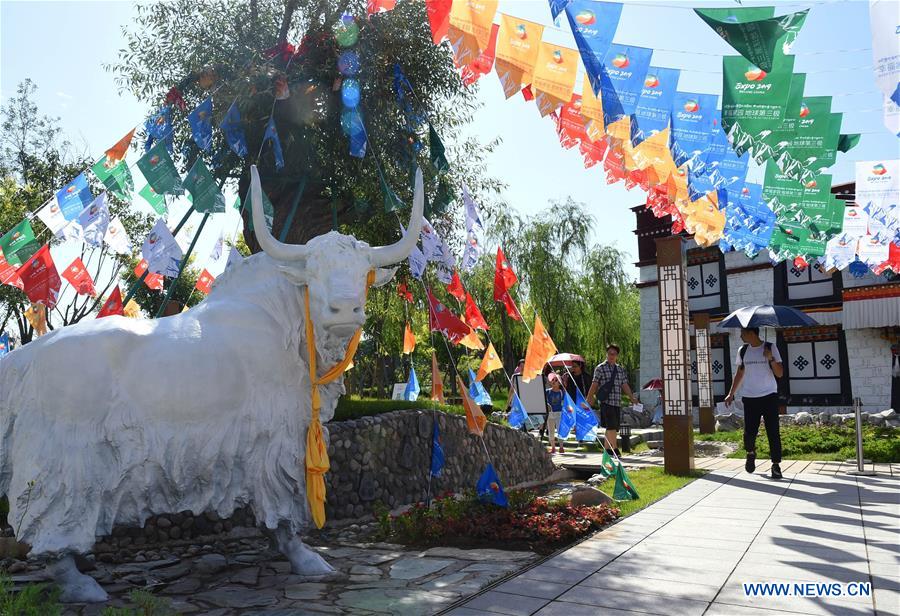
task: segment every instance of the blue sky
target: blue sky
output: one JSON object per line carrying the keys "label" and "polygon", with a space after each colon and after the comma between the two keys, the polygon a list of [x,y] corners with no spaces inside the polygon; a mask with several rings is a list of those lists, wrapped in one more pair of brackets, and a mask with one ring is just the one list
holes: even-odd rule
{"label": "blue sky", "polygon": [[[115,61],[122,44],[120,29],[130,22],[134,6],[128,2],[19,2],[4,0],[0,5],[0,96],[4,101],[27,76],[39,86],[37,101],[43,113],[60,117],[63,130],[74,145],[96,157],[142,120],[148,109],[128,93],[119,93],[112,77],[101,65]],[[509,184],[504,196],[507,203],[524,214],[533,214],[548,206],[550,199],[572,197],[587,204],[596,221],[593,237],[596,242],[613,243],[636,259],[636,244],[632,231],[635,219],[629,208],[644,202],[642,190],[627,191],[620,185],[608,186],[600,168],[584,170],[579,153],[560,149],[552,121],[540,118],[534,105],[517,96],[506,101],[494,72],[481,79],[478,95],[484,104],[467,129],[486,142],[500,135],[504,143],[488,159],[489,171]],[[795,72],[807,72],[806,94],[834,96],[833,110],[843,112],[843,132],[863,132],[861,144],[847,154],[840,154],[832,171],[835,184],[853,179],[854,161],[897,157],[897,139],[882,126],[881,99],[873,78],[868,6],[866,2],[777,3],[778,14],[808,8],[812,10],[793,50],[796,55]],[[735,6],[734,2],[668,2],[626,2],[614,42],[655,48],[652,64],[682,69],[679,90],[720,94],[721,90],[721,55],[735,53],[692,12],[690,7]],[[544,39],[575,47],[564,18],[555,30],[545,0],[501,0],[499,11],[548,25]],[[197,255],[206,255],[222,227],[232,234],[238,219],[231,212],[207,226],[198,245]],[[172,208],[173,215],[180,219],[184,203]],[[58,32],[69,32],[71,36],[57,38]],[[761,5],[745,0],[743,6]]]}

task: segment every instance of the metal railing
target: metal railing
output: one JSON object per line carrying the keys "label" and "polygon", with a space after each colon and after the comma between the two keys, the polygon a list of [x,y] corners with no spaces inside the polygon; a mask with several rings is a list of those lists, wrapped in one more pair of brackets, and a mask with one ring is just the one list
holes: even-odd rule
{"label": "metal railing", "polygon": [[863,426],[861,414],[862,401],[857,396],[854,400],[854,407],[856,431],[856,470],[850,471],[850,474],[857,475],[869,476],[877,474],[874,470],[866,470],[864,465],[873,463],[871,461],[864,458],[863,445]]}

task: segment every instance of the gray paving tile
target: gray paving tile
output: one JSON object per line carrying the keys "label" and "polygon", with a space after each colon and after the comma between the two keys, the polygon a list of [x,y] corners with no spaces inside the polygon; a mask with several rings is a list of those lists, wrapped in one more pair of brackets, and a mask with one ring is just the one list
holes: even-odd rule
{"label": "gray paving tile", "polygon": [[521,577],[558,583],[574,585],[586,577],[591,572],[585,572],[578,570],[569,569],[551,566],[546,564],[541,564],[522,573]]}
{"label": "gray paving tile", "polygon": [[[586,586],[576,586],[559,597],[558,601],[566,601],[617,610],[622,609],[654,614],[678,614],[682,616],[702,615],[709,605],[709,601],[680,599],[659,595],[640,594],[629,590],[616,590]],[[630,585],[630,581],[621,580],[621,585]]]}
{"label": "gray paving tile", "polygon": [[[628,577],[628,586],[631,592],[642,594],[658,595],[675,598],[708,601],[712,601],[721,587],[717,586],[680,581],[657,579],[653,578],[654,570],[648,568],[646,577]],[[601,571],[591,576],[577,586],[587,586],[612,590],[622,590],[622,581],[608,575]]]}
{"label": "gray paving tile", "polygon": [[562,584],[540,580],[517,577],[493,589],[501,592],[545,599],[554,599],[571,588],[571,584]]}
{"label": "gray paving tile", "polygon": [[484,616],[489,615],[496,614],[496,612],[489,612],[482,610],[471,609],[464,606],[455,609],[448,613],[447,616]]}
{"label": "gray paving tile", "polygon": [[464,605],[467,609],[483,610],[490,613],[503,614],[509,616],[529,616],[549,602],[545,599],[510,594],[492,590],[476,597]]}
{"label": "gray paving tile", "polygon": [[[553,601],[534,614],[534,616],[598,616],[599,612],[596,606],[557,601]],[[636,612],[628,610],[617,610],[615,616],[647,616],[647,612]],[[668,616],[670,612],[659,612],[660,616],[664,614]]]}
{"label": "gray paving tile", "polygon": [[[723,570],[696,569],[689,566],[682,566],[678,567],[656,567],[651,570],[654,579],[689,582],[695,582],[701,579],[707,584],[720,586],[725,583],[731,573],[731,569]],[[627,580],[632,577],[647,576],[649,566],[645,563],[633,562],[625,563],[617,560],[601,569],[601,573],[620,577]]]}
{"label": "gray paving tile", "polygon": [[704,616],[775,616],[796,615],[796,612],[789,612],[770,609],[759,608],[715,602],[711,604]]}
{"label": "gray paving tile", "polygon": [[890,590],[880,590],[876,588],[874,591],[874,600],[875,608],[879,616],[884,615],[888,615],[895,616],[900,614],[900,591]]}

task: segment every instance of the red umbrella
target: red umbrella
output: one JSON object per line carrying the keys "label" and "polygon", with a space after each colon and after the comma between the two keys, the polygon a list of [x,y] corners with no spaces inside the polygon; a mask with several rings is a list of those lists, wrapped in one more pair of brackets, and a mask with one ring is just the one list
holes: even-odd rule
{"label": "red umbrella", "polygon": [[662,379],[656,378],[651,380],[643,386],[642,390],[656,390],[661,391],[664,389]]}
{"label": "red umbrella", "polygon": [[558,367],[562,366],[569,367],[575,362],[585,363],[584,359],[581,355],[566,353],[560,353],[551,358],[548,363],[552,367]]}

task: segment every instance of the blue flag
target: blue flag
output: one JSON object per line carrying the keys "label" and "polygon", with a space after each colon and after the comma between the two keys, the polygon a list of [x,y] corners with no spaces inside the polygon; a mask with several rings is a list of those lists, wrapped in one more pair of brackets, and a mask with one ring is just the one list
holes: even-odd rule
{"label": "blue flag", "polygon": [[576,417],[575,413],[576,405],[568,393],[564,390],[564,395],[563,406],[557,432],[557,436],[562,439],[566,439],[571,431],[576,426]]}
{"label": "blue flag", "polygon": [[224,134],[227,143],[234,153],[243,158],[248,155],[248,149],[242,125],[240,113],[235,101],[230,107],[225,116],[220,126]]}
{"label": "blue flag", "polygon": [[199,148],[207,152],[212,145],[212,117],[213,109],[211,97],[207,97],[204,101],[197,106],[188,116],[188,121],[190,125],[193,139]]}
{"label": "blue flag", "polygon": [[477,381],[475,373],[470,369],[468,369],[470,382],[469,389],[469,394],[475,403],[480,406],[493,404],[491,398],[481,382]]}
{"label": "blue flag", "polygon": [[270,117],[269,121],[266,128],[264,136],[264,141],[270,141],[273,148],[276,168],[279,172],[283,168],[284,162],[280,140],[275,126],[274,117]]}
{"label": "blue flag", "polygon": [[8,354],[11,350],[9,335],[8,333],[3,333],[0,337],[0,358]]}
{"label": "blue flag", "polygon": [[599,425],[595,415],[586,402],[581,392],[576,389],[576,395],[574,403],[576,420],[575,425],[576,438],[578,441],[593,440],[597,437],[595,431],[592,439],[590,436],[591,431]]}
{"label": "blue flag", "polygon": [[637,105],[650,64],[653,50],[648,48],[611,44],[606,53],[600,77],[601,98],[603,110],[604,121],[607,126],[636,112]]}
{"label": "blue flag", "polygon": [[686,92],[676,92],[672,106],[670,139],[669,148],[676,166],[688,164],[691,169],[699,171],[702,166],[712,133],[712,123],[718,100],[718,95],[702,94]]}
{"label": "blue flag", "polygon": [[622,3],[601,2],[596,0],[573,0],[564,8],[592,88],[596,96],[600,96],[600,81],[604,59],[615,34],[622,9]]}
{"label": "blue flag", "polygon": [[439,428],[436,418],[433,422],[433,433],[432,452],[430,468],[430,475],[433,477],[440,477],[443,468],[445,464],[445,456],[440,441]]}
{"label": "blue flag", "polygon": [[680,75],[680,69],[656,67],[651,66],[648,69],[637,105],[631,120],[631,135],[632,145],[636,146],[643,141],[668,127],[672,104]]}
{"label": "blue flag", "polygon": [[420,392],[420,386],[413,366],[411,365],[409,378],[404,391],[404,401],[416,401]]}
{"label": "blue flag", "polygon": [[570,0],[549,0],[550,9],[553,20],[555,21],[558,17],[565,9],[568,4],[569,4]]}
{"label": "blue flag", "polygon": [[514,428],[519,428],[526,423],[529,417],[516,392],[514,390],[513,395],[513,399],[511,403],[511,410],[507,419],[510,426]]}
{"label": "blue flag", "polygon": [[173,134],[171,120],[171,106],[165,105],[152,115],[145,122],[145,131],[147,135],[147,140],[145,143],[145,151],[149,151],[157,141],[164,140],[167,150],[171,153],[173,145]]}
{"label": "blue flag", "polygon": [[70,182],[56,192],[56,198],[60,209],[64,217],[67,221],[71,221],[77,218],[84,208],[94,200],[90,190],[87,179],[83,172]]}
{"label": "blue flag", "polygon": [[508,501],[502,485],[492,465],[488,464],[486,468],[476,484],[476,492],[479,499],[483,502],[488,502],[503,507],[508,507]]}

